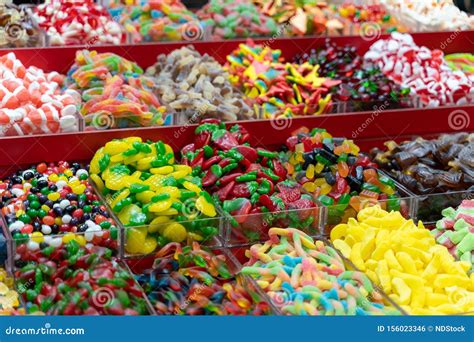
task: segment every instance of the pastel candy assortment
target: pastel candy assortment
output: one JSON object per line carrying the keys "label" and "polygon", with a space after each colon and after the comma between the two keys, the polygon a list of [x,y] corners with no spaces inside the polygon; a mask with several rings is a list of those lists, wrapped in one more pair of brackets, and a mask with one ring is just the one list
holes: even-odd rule
{"label": "pastel candy assortment", "polygon": [[26,303],[26,312],[32,314],[42,313],[50,315],[148,315],[148,309],[141,289],[131,274],[112,257],[112,251],[108,248],[90,245],[81,246],[75,241],[71,241],[63,246],[52,248],[45,248],[36,251],[20,250],[18,255],[21,261],[17,263],[15,274],[18,286],[23,289],[22,296]]}
{"label": "pastel candy assortment", "polygon": [[9,53],[0,57],[0,136],[43,134],[78,131],[78,123],[76,114],[78,102],[77,93],[73,91],[61,91],[61,87],[64,77],[56,72],[46,73],[42,70],[33,66],[26,68],[20,60],[16,58],[15,53]]}
{"label": "pastel candy assortment", "polygon": [[242,269],[241,273],[250,276],[256,280],[258,284],[268,295],[274,304],[286,315],[391,315],[399,313],[394,309],[384,305],[381,295],[375,290],[368,277],[361,272],[348,270],[343,261],[334,249],[328,246],[321,241],[315,241],[310,237],[298,230],[291,228],[271,228],[269,232],[269,240],[262,244],[253,245],[246,252],[246,256],[249,260]]}
{"label": "pastel candy assortment", "polygon": [[3,1],[0,7],[0,47],[6,47],[10,48],[21,47],[30,47],[41,46],[43,43],[42,34],[35,24],[29,12],[26,7],[17,5]]}
{"label": "pastel candy assortment", "polygon": [[468,53],[456,53],[450,54],[445,56],[445,59],[450,67],[455,70],[461,70],[467,74],[472,78],[474,78],[474,54]]}
{"label": "pastel candy assortment", "polygon": [[448,31],[469,30],[474,28],[474,17],[462,11],[454,4],[452,0],[424,1],[396,0],[381,0],[380,2],[403,23],[419,31]]}
{"label": "pastel candy assortment", "polygon": [[357,218],[350,218],[347,224],[341,224],[335,227],[331,232],[330,238],[334,245],[344,256],[352,261],[357,268],[363,272],[393,300],[409,313],[416,315],[436,315],[465,313],[474,310],[474,273],[467,274],[472,265],[468,262],[462,261],[456,261],[445,246],[437,244],[429,230],[425,229],[421,221],[416,225],[410,220],[404,219],[399,212],[387,212],[376,206],[364,209],[358,213]]}
{"label": "pastel candy assortment", "polygon": [[105,8],[91,0],[58,1],[56,0],[46,0],[45,2],[35,7],[34,16],[40,27],[46,31],[49,37],[49,41],[50,45],[81,45],[112,44],[116,45],[125,42],[125,36],[122,32],[122,28],[109,14]]}
{"label": "pastel candy assortment", "polygon": [[152,267],[136,277],[159,315],[260,315],[269,313],[268,304],[263,301],[257,302],[254,295],[250,295],[251,288],[244,287],[245,283],[241,276],[235,276],[228,265],[228,261],[226,255],[217,255],[202,247],[195,241],[191,246],[183,247],[176,243],[170,243],[157,252]]}
{"label": "pastel candy assortment", "polygon": [[79,112],[85,117],[86,125],[93,129],[100,129],[134,127],[155,126],[163,125],[165,121],[164,115],[165,109],[159,102],[158,98],[152,92],[155,85],[154,81],[143,74],[143,70],[135,63],[112,53],[98,53],[94,51],[83,50],[77,52],[75,62],[70,69],[65,83],[68,89],[73,89],[81,93],[82,105]]}
{"label": "pastel candy assortment", "polygon": [[113,5],[109,12],[123,26],[125,30],[130,36],[133,43],[158,41],[191,40],[197,40],[202,38],[201,28],[198,22],[196,15],[187,9],[180,0],[151,0],[149,1],[140,1],[122,6],[118,5]]}
{"label": "pastel candy assortment", "polygon": [[175,50],[167,55],[163,54],[159,55],[155,64],[147,69],[146,74],[154,78],[156,85],[155,90],[170,113],[176,113],[179,119],[185,122],[198,123],[201,119],[210,118],[216,118],[226,121],[255,118],[255,112],[245,101],[242,95],[235,89],[229,81],[229,75],[215,59],[206,54],[202,55],[191,46],[187,46]]}
{"label": "pastel candy assortment", "polygon": [[277,35],[279,29],[275,21],[270,17],[260,12],[256,6],[247,0],[212,0],[196,13],[197,14],[205,31],[209,26],[211,39],[224,39],[271,36]]}
{"label": "pastel candy assortment", "polygon": [[0,184],[2,213],[18,249],[26,249],[30,251],[35,251],[45,248],[53,249],[73,240],[82,246],[91,243],[117,249],[118,231],[105,206],[101,204],[88,181],[88,171],[76,163],[59,162],[58,164],[48,164],[43,163],[31,168],[20,170]]}
{"label": "pastel candy assortment", "polygon": [[328,216],[329,224],[344,222],[350,217],[354,217],[359,211],[368,206],[379,204],[392,210],[401,210],[401,205],[395,184],[392,179],[377,172],[377,165],[372,162],[368,156],[359,153],[360,149],[353,141],[342,137],[334,137],[324,129],[315,128],[310,131],[305,127],[293,132],[291,137],[287,139],[286,144],[288,151],[281,153],[285,168],[288,172],[289,176],[296,180],[303,188],[314,196],[322,204],[329,207]]}
{"label": "pastel candy assortment", "polygon": [[463,71],[453,71],[445,61],[441,50],[431,50],[426,47],[420,47],[413,40],[412,36],[395,32],[387,39],[382,39],[375,42],[364,56],[366,64],[379,67],[390,79],[411,90],[411,96],[419,100],[421,106],[431,108],[443,105],[455,104],[459,105],[469,103],[474,95],[474,83]]}
{"label": "pastel candy assortment", "polygon": [[432,231],[438,243],[445,246],[454,257],[471,265],[471,271],[473,270],[474,258],[474,200],[464,200],[457,209],[451,208],[447,208],[442,211],[443,218],[436,223],[436,229]]}
{"label": "pastel candy assortment", "polygon": [[318,67],[307,63],[299,65],[284,62],[280,50],[272,50],[269,46],[258,45],[250,44],[241,44],[232,54],[227,56],[227,68],[229,72],[231,82],[240,89],[261,108],[263,118],[274,118],[317,115],[331,111],[331,99],[330,88],[339,84],[341,82],[322,77],[318,74]]}
{"label": "pastel candy assortment", "polygon": [[217,234],[217,228],[205,219],[217,216],[213,200],[209,194],[201,188],[201,179],[192,176],[192,168],[186,165],[175,164],[174,153],[170,146],[160,141],[156,142],[144,142],[138,137],[130,137],[123,139],[110,141],[96,152],[90,164],[90,170],[91,178],[106,197],[109,205],[123,225],[127,226],[125,251],[132,254],[150,254],[159,246],[163,246],[169,242],[207,241]]}

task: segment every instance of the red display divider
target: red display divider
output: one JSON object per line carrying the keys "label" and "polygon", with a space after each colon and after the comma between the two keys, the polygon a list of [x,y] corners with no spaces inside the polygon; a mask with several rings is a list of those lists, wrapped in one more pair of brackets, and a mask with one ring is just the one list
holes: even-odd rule
{"label": "red display divider", "polygon": [[[74,61],[76,51],[83,49],[96,50],[100,52],[112,52],[134,61],[144,68],[153,64],[156,60],[157,55],[169,52],[182,46],[192,44],[201,53],[206,53],[212,56],[220,63],[225,63],[227,55],[237,48],[239,44],[246,41],[244,38],[239,40],[170,42],[114,46],[110,45],[102,46],[91,45],[87,46],[54,47],[36,48],[21,48],[13,50],[0,50],[0,55],[13,51],[25,65],[34,65],[48,71],[55,71],[66,73]],[[417,44],[426,46],[431,49],[441,49],[447,54],[457,52],[467,52],[474,53],[474,30],[468,31],[416,33],[411,34]],[[258,43],[268,45],[274,48],[282,50],[282,55],[289,60],[298,53],[306,52],[313,48],[322,46],[326,37],[302,37],[300,38],[263,38],[253,40]],[[336,37],[329,37],[339,45],[349,44],[358,48],[360,53],[365,53],[376,40],[385,38],[389,35],[374,35],[374,37],[348,36]]]}
{"label": "red display divider", "polygon": [[[239,122],[248,130],[252,137],[252,143],[272,149],[281,146],[293,131],[303,126],[310,128],[318,127],[325,128],[335,136],[343,136],[355,140],[365,152],[374,147],[381,147],[384,141],[391,140],[399,141],[416,136],[432,137],[444,132],[474,131],[474,106],[463,107],[448,107],[425,110],[418,109],[396,110],[387,110],[380,113],[374,112],[365,112],[350,114],[334,114],[284,120],[265,120],[243,121]],[[178,152],[184,146],[192,141],[192,136],[196,125],[184,125],[149,128],[96,131],[50,135],[0,138],[0,178],[7,176],[21,167],[44,161],[48,162],[53,161],[67,160],[86,161],[90,160],[96,150],[112,139],[136,136],[152,140],[162,140],[169,144]],[[457,114],[462,120],[456,120]],[[236,123],[227,123],[231,125]]]}

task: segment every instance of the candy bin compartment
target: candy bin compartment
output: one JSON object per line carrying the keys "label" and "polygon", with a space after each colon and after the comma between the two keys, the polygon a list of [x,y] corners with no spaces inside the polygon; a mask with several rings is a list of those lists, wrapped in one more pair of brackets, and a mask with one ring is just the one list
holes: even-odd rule
{"label": "candy bin compartment", "polygon": [[426,225],[435,225],[437,221],[442,218],[441,212],[445,209],[450,207],[457,208],[461,203],[464,200],[474,199],[474,190],[465,190],[467,191],[447,192],[446,193],[430,194],[425,196],[421,195],[417,195],[416,219],[422,221]]}
{"label": "candy bin compartment", "polygon": [[238,273],[240,266],[233,256],[226,249],[209,249],[194,242],[192,246],[182,246],[176,243],[171,243],[165,246],[153,256],[141,258],[134,257],[125,259],[136,278],[144,290],[158,315],[269,315],[274,313],[272,306],[268,303],[268,299],[251,279]]}
{"label": "candy bin compartment", "polygon": [[1,18],[0,27],[0,48],[40,47],[46,46],[46,35],[44,31],[40,29],[32,15],[31,10],[32,6],[28,5],[18,5],[3,2],[0,6],[0,14]]}
{"label": "candy bin compartment", "polygon": [[[281,315],[399,315],[403,313],[400,309],[386,298],[382,291],[373,285],[365,274],[352,268],[325,240],[315,240],[297,229],[287,228],[271,228],[269,232],[269,240],[262,244],[255,244],[249,247],[240,273],[248,276],[256,282],[266,294]],[[354,291],[343,297],[339,297],[346,286],[352,287]],[[302,267],[310,267],[305,272],[301,272]],[[241,255],[241,248],[236,251]]]}
{"label": "candy bin compartment", "polygon": [[187,219],[183,216],[178,216],[174,218],[167,216],[160,216],[148,225],[138,226],[124,226],[122,235],[123,237],[123,255],[126,257],[140,255],[147,255],[152,254],[168,243],[173,242],[184,245],[191,245],[195,240],[204,245],[213,248],[222,246],[223,242],[221,238],[224,230],[224,221],[221,217],[209,218],[203,218]]}
{"label": "candy bin compartment", "polygon": [[347,199],[346,203],[334,205],[330,204],[329,199],[322,199],[320,195],[318,199],[323,205],[321,217],[324,219],[321,224],[321,234],[328,237],[332,228],[339,223],[346,223],[349,218],[357,217],[357,213],[363,209],[375,205],[380,205],[383,209],[400,211],[405,218],[414,218],[416,214],[416,200],[415,195],[403,186],[392,179],[382,171],[378,170],[379,178],[392,185],[394,192],[383,199],[376,199],[365,197],[363,193],[359,194],[349,195]]}
{"label": "candy bin compartment", "polygon": [[73,241],[69,241],[65,246],[46,253],[46,249],[24,257],[22,264],[18,264],[14,274],[17,288],[22,289],[21,294],[26,306],[27,313],[32,314],[43,313],[47,315],[150,315],[150,306],[143,291],[130,272],[127,266],[114,257],[111,250],[103,247],[88,245],[84,247]]}
{"label": "candy bin compartment", "polygon": [[402,109],[409,108],[418,108],[420,107],[418,98],[403,98],[398,100],[393,100],[389,99],[384,101],[374,101],[372,100],[368,102],[360,101],[337,101],[337,113],[349,113],[363,111],[371,111],[375,117],[376,117],[386,110]]}
{"label": "candy bin compartment", "polygon": [[88,113],[84,116],[82,118],[84,122],[84,130],[91,131],[113,129],[131,128],[154,127],[167,126],[174,125],[176,114],[169,114],[164,112],[164,107],[161,107],[161,109],[154,113],[149,113],[146,118],[138,116],[132,113],[111,114],[102,112],[92,113]]}
{"label": "candy bin compartment", "polygon": [[268,230],[273,227],[292,227],[300,230],[311,236],[318,236],[320,232],[320,224],[322,221],[322,211],[320,207],[316,207],[294,210],[287,210],[254,214],[232,216],[224,212],[226,225],[225,236],[226,246],[230,247],[237,246],[244,246],[268,240]]}
{"label": "candy bin compartment", "polygon": [[[0,121],[0,137],[33,135],[52,134],[78,132],[84,130],[84,120],[73,105],[65,105],[62,110],[58,110],[52,106],[43,105],[41,112],[32,110],[28,112],[23,108],[9,110],[10,112],[5,117],[10,121]],[[3,110],[8,112],[8,109]]]}

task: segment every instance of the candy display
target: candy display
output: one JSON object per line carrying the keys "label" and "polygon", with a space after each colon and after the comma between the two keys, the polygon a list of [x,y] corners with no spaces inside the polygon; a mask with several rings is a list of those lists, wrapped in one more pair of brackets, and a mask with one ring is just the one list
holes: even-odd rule
{"label": "candy display", "polygon": [[[182,162],[193,168],[193,174],[201,178],[203,187],[219,202],[234,227],[238,227],[244,235],[240,237],[243,241],[250,240],[257,240],[266,233],[259,220],[265,220],[267,226],[278,220],[283,218],[276,214],[263,215],[261,214],[278,212],[286,210],[298,210],[287,217],[295,227],[307,227],[316,222],[312,208],[317,206],[310,195],[304,193],[301,187],[296,182],[286,179],[287,172],[278,159],[278,153],[269,151],[262,148],[255,148],[248,143],[250,136],[243,126],[235,125],[227,130],[225,125],[214,119],[209,119],[202,122],[196,129],[193,143],[184,147],[181,151],[182,155]],[[251,219],[248,215],[260,215]]]}
{"label": "candy display", "polygon": [[266,292],[274,304],[278,306],[283,314],[294,315],[393,315],[398,313],[396,309],[382,305],[383,298],[374,288],[367,276],[360,272],[348,270],[343,261],[334,249],[326,245],[321,241],[315,241],[310,237],[298,230],[290,228],[271,228],[269,232],[270,239],[263,244],[256,244],[246,251],[246,255],[249,259],[240,273],[253,277],[261,288]]}
{"label": "candy display", "polygon": [[218,62],[208,55],[201,55],[190,46],[174,50],[169,55],[162,54],[158,56],[157,63],[147,69],[147,74],[155,79],[156,85],[155,90],[160,96],[163,103],[171,113],[176,113],[178,120],[184,123],[197,123],[202,119],[209,117],[216,118],[226,121],[241,119],[249,119],[255,117],[255,112],[245,101],[242,95],[232,87],[229,81],[229,76]]}
{"label": "candy display", "polygon": [[347,224],[340,224],[331,231],[331,240],[336,248],[347,258],[351,260],[357,268],[366,274],[375,284],[379,285],[388,296],[410,314],[419,315],[431,315],[458,314],[472,311],[474,307],[474,273],[468,274],[471,264],[464,261],[455,261],[447,248],[437,244],[429,230],[425,229],[420,221],[416,226],[412,220],[405,220],[398,211],[387,212],[376,206],[364,209],[358,213],[357,220],[351,217]]}
{"label": "candy display", "polygon": [[112,257],[112,251],[104,247],[94,246],[81,246],[75,241],[71,241],[60,247],[47,247],[40,250],[30,251],[23,249],[18,251],[21,262],[14,274],[20,287],[26,289],[22,294],[26,304],[26,309],[28,313],[42,312],[48,315],[141,315],[148,314],[148,308],[141,289],[135,281],[132,275]]}
{"label": "candy display", "polygon": [[363,66],[363,59],[357,52],[356,48],[349,45],[343,46],[339,46],[327,39],[323,48],[317,50],[312,48],[309,53],[299,54],[294,57],[294,62],[300,64],[308,63],[319,66],[318,72],[324,77],[340,80],[342,83],[337,87],[331,89],[333,99],[341,104],[347,105],[344,111],[373,110],[377,108],[381,110],[406,107],[411,105],[407,95],[410,92],[408,88],[403,88],[385,76],[379,68],[373,67],[368,68]]}
{"label": "candy display", "polygon": [[7,136],[41,134],[78,131],[78,119],[76,115],[77,95],[74,91],[61,91],[61,87],[64,77],[56,72],[46,73],[42,70],[33,66],[25,67],[15,54],[11,52],[0,57],[0,96],[1,100],[0,119],[0,136]]}
{"label": "candy display", "polygon": [[443,218],[436,223],[436,230],[431,231],[438,243],[445,246],[454,257],[469,264],[471,266],[470,270],[473,271],[474,257],[474,200],[464,200],[457,209],[451,208],[447,208],[442,211]]}
{"label": "candy display", "polygon": [[364,59],[367,65],[380,68],[385,75],[403,87],[410,89],[410,95],[419,101],[421,107],[437,107],[441,105],[459,104],[471,103],[474,90],[474,82],[464,72],[452,70],[444,60],[442,50],[431,50],[426,47],[421,47],[414,43],[412,36],[395,32],[390,38],[376,41],[365,55]]}
{"label": "candy display", "polygon": [[231,81],[245,93],[247,97],[254,100],[261,108],[263,118],[273,118],[315,115],[331,112],[331,96],[328,90],[341,82],[319,76],[318,67],[307,63],[300,65],[284,63],[280,50],[273,50],[267,46],[255,45],[250,41],[250,45],[241,43],[238,49],[227,57],[228,62],[227,67],[229,71]]}
{"label": "candy display", "polygon": [[129,35],[133,43],[144,42],[163,41],[186,40],[197,40],[202,38],[203,32],[196,16],[183,5],[180,0],[152,0],[148,1],[143,1],[122,5],[115,5],[109,10],[111,15],[121,24]]}
{"label": "candy display", "polygon": [[328,218],[328,223],[333,224],[341,222],[346,222],[349,217],[353,217],[361,210],[367,206],[378,204],[390,210],[402,210],[406,216],[408,208],[404,207],[404,203],[400,201],[396,186],[393,180],[377,171],[377,165],[373,163],[367,155],[359,153],[360,149],[353,141],[343,138],[334,137],[324,129],[315,128],[310,131],[305,126],[293,133],[293,135],[285,141],[289,152],[282,152],[282,157],[285,161],[284,166],[290,176],[298,182],[307,191],[315,196],[321,204],[329,207]]}
{"label": "candy display", "polygon": [[91,178],[101,192],[105,195],[109,205],[120,221],[126,228],[126,252],[133,254],[150,254],[158,247],[170,242],[196,241],[207,241],[218,233],[218,220],[207,219],[217,215],[212,197],[202,188],[200,179],[192,175],[192,168],[186,165],[175,164],[173,149],[161,141],[155,142],[144,142],[138,137],[131,137],[123,139],[110,141],[96,152],[90,164],[90,170]]}
{"label": "candy display", "polygon": [[13,289],[14,283],[14,279],[8,275],[5,269],[0,268],[0,316],[8,315],[12,315],[24,314],[24,308],[19,309],[20,304],[19,300],[19,296],[17,292]]}
{"label": "candy display", "polygon": [[455,70],[461,70],[472,77],[474,77],[474,55],[469,53],[458,53],[454,54],[446,55],[445,58],[446,61],[451,68]]}
{"label": "candy display", "polygon": [[98,53],[94,51],[83,50],[76,53],[75,63],[68,72],[68,77],[65,82],[68,89],[77,91],[81,93],[82,105],[80,112],[84,118],[87,126],[93,129],[100,129],[153,126],[164,124],[164,116],[165,108],[161,106],[158,99],[152,92],[155,85],[153,80],[143,75],[143,71],[137,64],[117,55],[110,53]]}
{"label": "candy display", "polygon": [[85,45],[108,44],[119,44],[125,42],[125,36],[122,32],[122,28],[109,14],[106,9],[91,0],[58,1],[54,0],[46,0],[45,2],[35,7],[34,16],[40,27],[44,29],[48,35],[50,45]]}
{"label": "candy display", "polygon": [[462,11],[454,4],[452,0],[426,1],[392,0],[380,0],[381,3],[403,23],[417,31],[445,31],[468,30],[474,28],[474,17]]}
{"label": "candy display", "polygon": [[152,268],[146,270],[141,274],[136,276],[138,281],[143,287],[148,297],[159,315],[260,315],[269,313],[269,306],[265,301],[256,302],[249,293],[251,289],[245,285],[245,280],[240,276],[235,277],[225,255],[216,255],[202,248],[196,241],[192,246],[182,247],[176,243],[170,243],[156,253]]}
{"label": "candy display", "polygon": [[35,251],[46,248],[53,249],[61,246],[72,240],[82,247],[88,243],[98,244],[117,250],[118,230],[105,207],[99,200],[88,181],[88,171],[76,163],[59,162],[58,164],[49,164],[41,163],[34,167],[19,171],[0,184],[0,188],[2,212],[6,221],[8,228],[16,244],[17,249],[26,247],[27,251]]}
{"label": "candy display", "polygon": [[26,7],[19,6],[11,3],[2,3],[0,6],[0,47],[4,48],[25,47],[32,47],[44,45],[44,38],[31,16]]}
{"label": "candy display", "polygon": [[278,34],[278,27],[275,21],[270,17],[260,12],[256,6],[247,0],[212,0],[196,13],[202,21],[204,27],[211,29],[211,39],[225,39],[243,37],[254,37],[273,36]]}
{"label": "candy display", "polygon": [[327,33],[330,35],[337,35],[342,33],[349,34],[351,28],[346,26],[340,20],[334,17],[333,13],[329,10],[327,2],[323,1],[305,0],[300,1],[292,0],[273,1],[269,0],[252,0],[262,13],[271,17],[279,24],[283,27],[282,35],[296,36],[309,35],[321,35]]}

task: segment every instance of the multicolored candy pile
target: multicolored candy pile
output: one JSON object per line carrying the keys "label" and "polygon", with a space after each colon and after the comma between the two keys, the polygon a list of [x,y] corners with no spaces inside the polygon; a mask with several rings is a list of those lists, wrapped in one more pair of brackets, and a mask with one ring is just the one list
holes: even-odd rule
{"label": "multicolored candy pile", "polygon": [[410,89],[410,94],[415,100],[419,100],[421,106],[430,108],[445,105],[459,105],[471,102],[474,91],[474,83],[463,71],[453,71],[445,61],[441,50],[431,50],[426,47],[421,47],[414,43],[412,35],[395,32],[389,38],[376,41],[365,55],[364,59],[367,65],[378,67],[389,78],[403,87]]}
{"label": "multicolored candy pile", "polygon": [[343,261],[334,249],[326,245],[321,241],[315,241],[310,237],[297,229],[289,228],[271,228],[269,232],[270,239],[263,244],[257,244],[250,247],[246,252],[246,256],[250,259],[242,269],[240,273],[253,277],[261,288],[267,293],[273,302],[285,315],[390,315],[399,314],[398,310],[383,305],[383,298],[374,288],[367,276],[360,272],[347,270]]}
{"label": "multicolored candy pile", "polygon": [[230,81],[239,88],[251,99],[261,106],[263,118],[273,118],[315,115],[330,112],[331,108],[331,98],[330,89],[341,82],[319,76],[318,67],[307,63],[299,65],[284,63],[280,50],[273,50],[267,46],[250,44],[240,44],[238,49],[231,54],[227,56],[227,68],[230,74]]}
{"label": "multicolored candy pile", "polygon": [[256,6],[247,0],[212,0],[196,13],[202,22],[202,25],[211,29],[210,39],[227,39],[238,38],[257,37],[272,36],[277,34],[278,28],[276,22],[270,17],[260,12]]}
{"label": "multicolored candy pile", "polygon": [[179,120],[185,123],[197,123],[202,119],[210,117],[228,121],[255,118],[255,113],[244,100],[242,95],[234,89],[229,80],[229,75],[215,59],[206,54],[202,55],[190,46],[174,50],[168,55],[162,54],[158,56],[157,63],[147,69],[147,75],[154,78],[156,85],[155,90],[160,96],[168,111],[177,115]]}
{"label": "multicolored candy pile", "polygon": [[42,34],[35,24],[26,7],[19,6],[8,2],[3,1],[0,5],[0,47],[4,48],[27,47],[31,47],[40,46],[44,43]]}
{"label": "multicolored candy pile", "polygon": [[307,191],[312,194],[324,205],[329,207],[329,224],[344,222],[350,217],[354,217],[358,212],[367,206],[378,204],[390,210],[401,210],[401,203],[398,198],[395,183],[388,177],[377,173],[377,165],[372,162],[368,156],[359,153],[360,149],[353,141],[343,138],[332,137],[325,129],[315,128],[310,131],[304,127],[294,132],[286,142],[287,152],[282,152],[281,156],[284,161],[284,166],[290,176],[298,182]]}
{"label": "multicolored candy pile", "polygon": [[152,0],[148,1],[142,1],[120,6],[115,5],[108,9],[113,18],[118,18],[118,22],[123,26],[125,30],[131,37],[132,43],[162,41],[189,40],[197,40],[201,39],[203,34],[196,15],[187,9],[180,0]]}
{"label": "multicolored candy pile", "polygon": [[2,212],[12,236],[16,243],[17,250],[24,248],[30,251],[35,251],[45,248],[55,249],[73,240],[81,246],[91,243],[117,249],[117,239],[118,231],[105,206],[101,204],[88,181],[88,171],[76,163],[59,162],[58,164],[39,164],[35,167],[19,171],[5,180],[0,186]]}
{"label": "multicolored candy pile", "polygon": [[324,46],[320,50],[311,49],[309,53],[299,54],[294,57],[294,62],[300,64],[308,63],[319,66],[318,72],[321,76],[339,80],[342,82],[338,87],[333,87],[331,91],[335,100],[348,105],[345,111],[373,110],[377,108],[386,109],[394,109],[410,105],[407,95],[411,92],[408,88],[403,88],[390,79],[385,76],[379,68],[373,67],[368,68],[363,66],[363,58],[357,53],[357,49],[353,46],[348,45],[340,46],[327,38]]}
{"label": "multicolored candy pile", "polygon": [[340,224],[331,231],[331,240],[336,248],[347,258],[351,260],[357,268],[363,272],[388,295],[397,304],[411,314],[423,315],[461,314],[471,311],[474,307],[474,273],[467,275],[472,265],[464,261],[455,261],[446,247],[437,244],[430,231],[426,229],[420,221],[417,226],[410,220],[404,219],[399,212],[393,211],[389,213],[383,210],[378,206],[363,209],[359,212],[356,219],[350,218],[347,224]]}
{"label": "multicolored candy pile", "polygon": [[218,231],[212,220],[205,220],[217,215],[212,198],[206,191],[202,190],[201,179],[192,176],[192,168],[186,165],[175,164],[174,154],[172,148],[160,141],[156,142],[144,142],[138,137],[130,137],[123,139],[110,141],[96,152],[90,164],[90,171],[91,177],[101,192],[105,195],[109,205],[123,225],[127,227],[125,248],[128,253],[135,254],[150,254],[159,246],[163,246],[169,242],[197,241],[210,240]]}
{"label": "multicolored candy pile", "polygon": [[466,262],[471,266],[471,271],[473,270],[474,258],[474,200],[464,200],[457,209],[451,208],[447,208],[442,211],[443,218],[436,223],[436,229],[432,231],[438,243],[446,247],[453,256],[459,260]]}
{"label": "multicolored candy pile", "polygon": [[14,273],[20,287],[26,290],[21,294],[26,302],[26,309],[28,313],[43,312],[47,315],[143,315],[148,314],[147,306],[141,289],[130,274],[112,257],[112,250],[102,247],[89,245],[82,247],[75,241],[71,241],[60,247],[48,247],[33,252],[25,249],[17,251],[21,262],[17,262],[17,269]]}
{"label": "multicolored candy pile", "polygon": [[45,2],[35,7],[34,16],[40,27],[47,31],[49,38],[49,45],[83,45],[110,44],[117,45],[126,41],[120,25],[114,21],[105,8],[91,0],[60,1],[54,0],[46,0]]}
{"label": "multicolored candy pile", "polygon": [[474,77],[474,54],[468,53],[454,53],[456,54],[445,55],[445,60],[452,69],[457,70],[461,70],[471,77]]}
{"label": "multicolored candy pile", "polygon": [[[295,182],[286,179],[286,170],[278,159],[278,153],[269,151],[262,148],[254,148],[248,142],[250,137],[247,131],[241,125],[234,125],[228,131],[224,124],[212,119],[204,120],[195,130],[194,142],[186,146],[181,150],[183,163],[193,168],[193,174],[202,178],[202,186],[219,202],[234,226],[240,226],[247,236],[241,238],[253,240],[257,239],[266,232],[249,215],[276,212],[287,210],[310,209],[316,206],[311,196],[303,193],[302,188]],[[290,216],[291,223],[299,227],[309,226],[314,220],[311,210],[301,210],[298,214]],[[276,220],[280,218],[276,215],[270,215],[269,219]]]}
{"label": "multicolored candy pile", "polygon": [[26,135],[77,131],[79,129],[76,114],[78,102],[77,95],[74,91],[61,91],[61,87],[64,77],[56,72],[46,73],[42,70],[33,66],[26,68],[20,60],[16,58],[15,53],[9,53],[0,57],[0,136]]}
{"label": "multicolored candy pile", "polygon": [[268,304],[263,301],[258,302],[249,294],[250,288],[244,286],[244,281],[241,276],[234,277],[225,255],[216,255],[200,246],[196,241],[192,246],[183,247],[176,243],[171,243],[165,246],[157,253],[152,267],[136,277],[159,315],[256,315],[269,314]]}
{"label": "multicolored candy pile", "polygon": [[98,53],[94,51],[83,50],[76,53],[75,63],[70,69],[65,83],[68,88],[80,92],[82,100],[82,105],[80,112],[84,117],[87,125],[92,129],[99,129],[154,126],[164,124],[164,107],[160,105],[158,98],[152,92],[155,84],[153,80],[143,75],[143,70],[135,63],[112,53]]}

